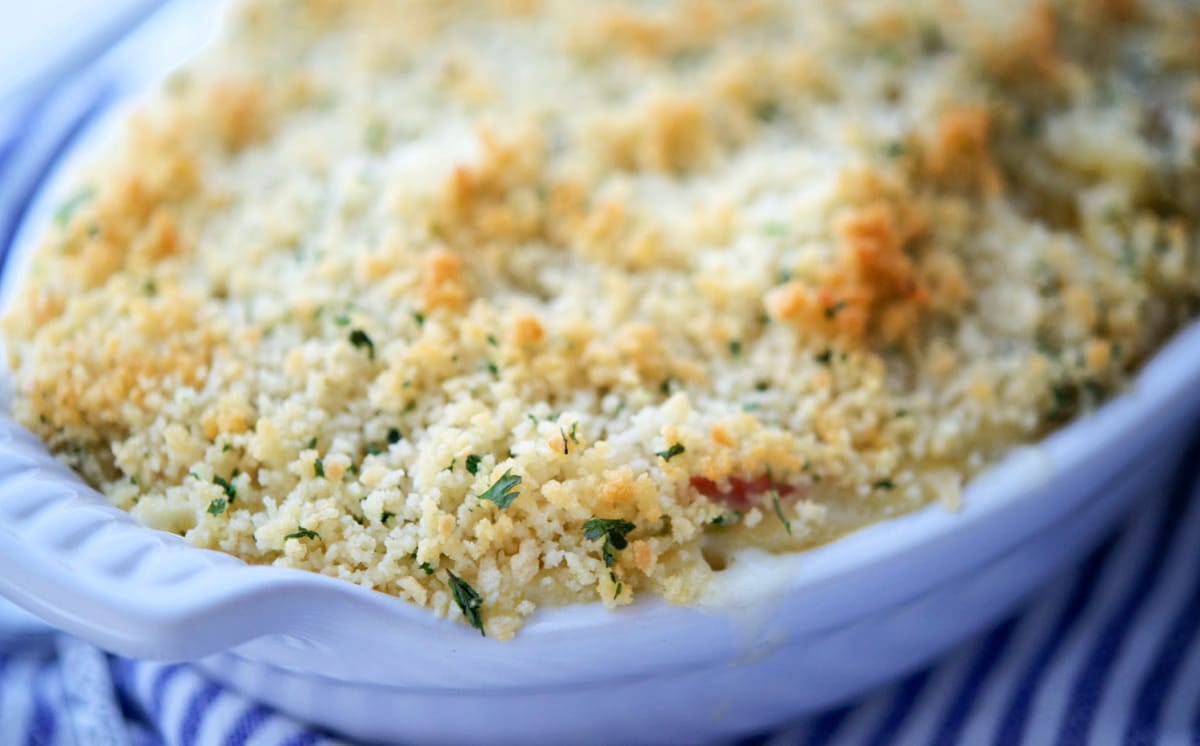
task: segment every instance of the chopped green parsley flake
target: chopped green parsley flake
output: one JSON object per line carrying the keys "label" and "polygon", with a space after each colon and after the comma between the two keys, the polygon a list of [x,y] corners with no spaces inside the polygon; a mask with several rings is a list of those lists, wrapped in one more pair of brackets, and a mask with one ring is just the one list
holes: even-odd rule
{"label": "chopped green parsley flake", "polygon": [[386,438],[389,445],[398,443],[401,439],[400,431],[397,428],[393,427],[387,431]]}
{"label": "chopped green parsley flake", "polygon": [[221,487],[229,499],[233,500],[237,494],[236,487],[224,478],[218,475],[214,475],[212,479],[213,484]]}
{"label": "chopped green parsley flake", "polygon": [[375,349],[374,344],[370,337],[361,329],[355,329],[350,332],[349,339],[350,343],[357,348],[366,348],[369,359],[374,360],[375,356]]}
{"label": "chopped green parsley flake", "polygon": [[894,489],[896,485],[889,479],[882,479],[877,481],[872,485],[874,489],[889,491]]}
{"label": "chopped green parsley flake", "polygon": [[742,351],[742,344],[740,340],[732,340],[728,343],[730,355],[734,357],[740,356]]}
{"label": "chopped green parsley flake", "polygon": [[422,571],[429,575],[433,574],[434,568],[427,562],[422,562],[419,566]]}
{"label": "chopped green parsley flake", "polygon": [[584,536],[586,540],[597,540],[603,538],[602,556],[606,566],[611,568],[615,563],[615,552],[624,549],[628,546],[627,535],[636,528],[635,524],[622,519],[591,518],[583,524]]}
{"label": "chopped green parsley flake", "polygon": [[792,530],[790,522],[784,515],[782,509],[778,494],[775,490],[771,492],[771,497],[775,514],[784,526],[789,536],[792,535]]}
{"label": "chopped green parsley flake", "polygon": [[425,322],[425,317],[422,313],[414,311],[411,315],[415,322],[417,323],[418,327],[423,327]]}
{"label": "chopped green parsley flake", "polygon": [[518,486],[522,480],[521,476],[512,474],[509,469],[483,493],[479,495],[479,499],[493,502],[502,509],[507,508],[519,494]]}
{"label": "chopped green parsley flake", "polygon": [[670,461],[673,457],[685,453],[685,447],[680,443],[676,442],[670,446],[667,450],[656,452],[655,455],[661,458],[665,461]]}
{"label": "chopped green parsley flake", "polygon": [[830,349],[826,349],[814,357],[817,363],[828,365],[830,363],[833,357],[833,351]]}
{"label": "chopped green parsley flake", "polygon": [[316,532],[308,529],[299,524],[297,530],[285,536],[283,540],[296,539],[309,539],[320,540],[320,535]]}
{"label": "chopped green parsley flake", "polygon": [[720,527],[724,527],[734,525],[740,522],[743,515],[741,511],[734,511],[727,513],[723,513],[710,521],[710,525]]}
{"label": "chopped green parsley flake", "polygon": [[207,511],[210,515],[217,516],[225,512],[228,503],[225,498],[216,498],[210,502]]}
{"label": "chopped green parsley flake", "polygon": [[325,477],[325,473],[323,460],[319,457],[314,460],[313,465],[315,476],[322,478]]}
{"label": "chopped green parsley flake", "polygon": [[480,609],[482,605],[482,600],[478,593],[468,584],[457,576],[453,572],[448,570],[450,588],[455,602],[463,613],[465,618],[472,627],[480,631],[481,635],[486,636],[484,630],[480,613]]}
{"label": "chopped green parsley flake", "polygon": [[466,470],[473,476],[477,474],[481,458],[481,457],[475,454],[472,454],[466,457],[465,466]]}

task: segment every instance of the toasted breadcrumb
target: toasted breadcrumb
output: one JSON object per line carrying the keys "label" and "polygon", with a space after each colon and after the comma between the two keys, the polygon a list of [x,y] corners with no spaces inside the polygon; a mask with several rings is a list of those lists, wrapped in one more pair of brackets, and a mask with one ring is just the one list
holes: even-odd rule
{"label": "toasted breadcrumb", "polygon": [[963,484],[985,464],[1090,410],[1116,391],[1200,303],[1200,12],[1167,0],[785,2],[508,0],[252,0],[240,4],[224,41],[140,108],[113,152],[85,173],[46,234],[4,323],[20,421],[139,521],[255,563],[309,569],[397,596],[510,638],[535,608],[597,600],[616,608],[647,592],[686,604],[744,547],[794,552],[934,501],[957,507]]}

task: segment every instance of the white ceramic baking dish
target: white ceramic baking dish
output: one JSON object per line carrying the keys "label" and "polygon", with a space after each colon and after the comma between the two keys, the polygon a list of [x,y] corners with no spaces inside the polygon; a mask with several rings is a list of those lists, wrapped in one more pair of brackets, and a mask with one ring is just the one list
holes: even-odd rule
{"label": "white ceramic baking dish", "polygon": [[[513,642],[500,643],[393,598],[325,577],[291,570],[247,566],[233,557],[188,547],[180,538],[139,527],[46,453],[39,441],[4,417],[0,419],[0,592],[36,615],[107,650],[133,657],[198,661],[212,676],[299,718],[368,741],[418,743],[673,743],[702,741],[742,734],[839,702],[915,668],[1002,617],[1026,595],[1095,545],[1127,510],[1163,489],[1185,450],[1185,437],[1200,411],[1200,327],[1193,324],[1146,366],[1131,389],[1099,411],[1011,457],[969,484],[959,513],[936,506],[867,528],[824,547],[787,557],[742,556],[723,571],[702,603],[687,608],[646,600],[613,614],[596,605],[540,611]],[[25,146],[56,162],[66,134],[111,100],[102,84],[83,80],[60,96],[59,140],[40,130]],[[24,217],[29,226],[45,224],[48,203],[44,195]],[[12,195],[0,194],[0,212],[16,210]],[[41,192],[53,192],[53,178],[38,176]],[[21,270],[20,252],[9,260],[10,274]]]}

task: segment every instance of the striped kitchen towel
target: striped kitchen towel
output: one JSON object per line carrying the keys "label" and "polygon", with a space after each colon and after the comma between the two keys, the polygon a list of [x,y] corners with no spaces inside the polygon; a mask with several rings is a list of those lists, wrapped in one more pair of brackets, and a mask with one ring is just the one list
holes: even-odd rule
{"label": "striped kitchen towel", "polygon": [[137,662],[108,656],[82,641],[52,632],[7,608],[0,612],[0,744],[7,746],[206,746],[333,746],[344,743],[275,713],[210,682],[185,665]]}
{"label": "striped kitchen towel", "polygon": [[[932,667],[846,706],[745,742],[759,746],[844,746],[1022,744],[1200,744],[1200,477],[1194,466],[1200,453],[1193,448],[1188,473],[1167,495],[1148,495],[1116,537],[1034,597],[1023,610]],[[111,657],[9,610],[0,616],[0,744],[105,745],[335,744],[340,742],[268,710],[208,680],[187,666],[140,662]]]}

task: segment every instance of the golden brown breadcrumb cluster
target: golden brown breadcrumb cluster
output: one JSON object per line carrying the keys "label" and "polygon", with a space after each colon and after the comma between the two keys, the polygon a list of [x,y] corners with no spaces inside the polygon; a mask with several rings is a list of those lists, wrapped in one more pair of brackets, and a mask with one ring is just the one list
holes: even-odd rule
{"label": "golden brown breadcrumb cluster", "polygon": [[4,322],[19,421],[141,522],[256,563],[309,569],[402,597],[506,639],[536,607],[592,601],[624,606],[642,591],[687,603],[745,547],[795,551],[934,501],[956,506],[965,480],[1009,450],[1085,413],[1126,383],[1138,364],[1198,309],[1200,277],[1200,13],[1169,0],[835,2],[676,0],[613,3],[572,0],[258,0],[238,4],[220,45],[170,79],[132,118],[113,153],[82,174],[46,233]]}

